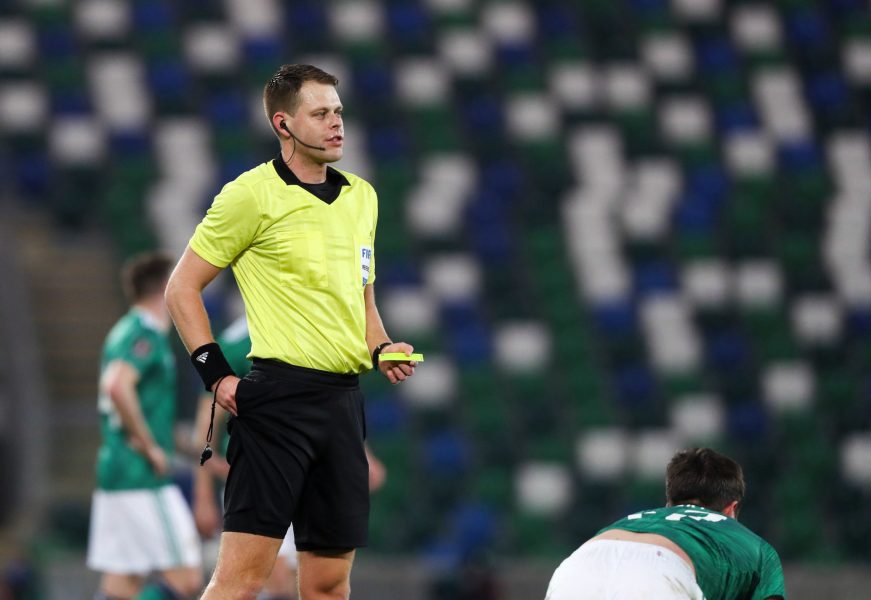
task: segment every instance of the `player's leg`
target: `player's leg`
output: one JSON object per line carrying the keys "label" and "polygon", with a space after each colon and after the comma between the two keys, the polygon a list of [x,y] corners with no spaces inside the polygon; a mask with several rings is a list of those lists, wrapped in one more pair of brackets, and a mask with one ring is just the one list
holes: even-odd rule
{"label": "player's leg", "polygon": [[264,586],[262,600],[295,600],[297,597],[297,572],[296,568],[292,567],[279,557],[275,563],[272,572],[269,577]]}
{"label": "player's leg", "polygon": [[181,567],[162,571],[159,578],[146,586],[142,592],[136,600],[186,600],[196,598],[202,590],[203,584],[202,568],[198,567]]}
{"label": "player's leg", "polygon": [[154,594],[148,587],[143,589],[146,574],[164,569],[171,565],[200,570],[200,551],[193,520],[181,494],[175,485],[156,489],[130,490],[108,492],[98,489],[93,496],[87,563],[90,569],[103,573],[98,597],[113,600],[131,600],[145,594]]}
{"label": "player's leg", "polygon": [[201,600],[255,600],[263,587],[273,567],[280,544],[282,539],[252,534],[235,532],[226,532],[222,534],[217,566]]}
{"label": "player's leg", "polygon": [[99,590],[95,597],[95,600],[131,600],[137,597],[142,588],[145,580],[142,576],[129,574],[105,573],[101,576]]}
{"label": "player's leg", "polygon": [[261,600],[295,600],[297,596],[297,573],[298,559],[292,527],[289,527],[286,535],[279,549],[277,559],[274,564],[272,572],[266,582]]}
{"label": "player's leg", "polygon": [[311,469],[294,516],[294,530],[299,563],[298,569],[300,600],[346,600],[350,594],[350,574],[355,554],[354,549],[367,545],[369,508],[368,463],[364,447],[365,429],[361,392],[355,388],[333,393],[333,401],[323,404],[329,407],[329,437],[317,463]]}
{"label": "player's leg", "polygon": [[158,492],[156,500],[159,505],[162,517],[169,525],[165,528],[164,545],[170,549],[170,554],[163,559],[157,569],[158,577],[146,586],[138,600],[186,600],[196,598],[203,589],[203,581],[201,548],[192,513],[181,492],[175,484],[162,487]]}
{"label": "player's leg", "polygon": [[347,600],[350,596],[350,574],[355,552],[353,550],[342,552],[312,551],[299,551],[299,582],[300,600]]}

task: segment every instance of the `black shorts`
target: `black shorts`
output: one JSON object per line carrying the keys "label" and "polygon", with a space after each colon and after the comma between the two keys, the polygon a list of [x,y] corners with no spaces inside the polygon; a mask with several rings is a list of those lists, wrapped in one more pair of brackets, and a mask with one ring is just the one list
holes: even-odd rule
{"label": "black shorts", "polygon": [[337,374],[256,359],[252,371],[241,380],[236,393],[237,413],[228,426],[230,437],[227,453],[230,469],[225,491],[224,531],[248,533],[283,539],[289,526],[293,523],[296,545],[299,550],[343,550],[365,546],[367,542],[369,509],[368,464],[364,449],[365,423],[363,400],[356,375]]}

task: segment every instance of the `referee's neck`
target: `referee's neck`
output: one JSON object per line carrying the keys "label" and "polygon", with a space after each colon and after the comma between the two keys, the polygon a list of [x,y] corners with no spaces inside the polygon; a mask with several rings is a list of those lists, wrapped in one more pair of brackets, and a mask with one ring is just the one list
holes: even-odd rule
{"label": "referee's neck", "polygon": [[295,176],[303,183],[310,184],[318,184],[326,182],[327,168],[327,164],[318,162],[308,159],[305,155],[301,155],[299,151],[288,160],[287,157],[291,155],[282,149],[282,159]]}

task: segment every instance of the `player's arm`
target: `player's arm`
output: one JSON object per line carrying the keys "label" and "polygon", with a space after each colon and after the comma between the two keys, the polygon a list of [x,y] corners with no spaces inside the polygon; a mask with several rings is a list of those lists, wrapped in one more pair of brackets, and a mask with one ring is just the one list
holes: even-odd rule
{"label": "player's arm", "polygon": [[[391,352],[400,352],[410,355],[413,351],[413,346],[404,342],[392,342],[387,334],[375,302],[374,284],[369,284],[364,287],[364,296],[366,312],[366,340],[370,355],[381,345],[390,342],[380,350],[384,353]],[[403,381],[414,373],[415,362],[409,361],[379,361],[378,368],[387,378],[393,384]]]}
{"label": "player's arm", "polygon": [[752,596],[752,600],[782,600],[786,597],[785,582],[782,566],[779,556],[775,550],[769,545],[765,544],[762,549],[762,558],[759,576],[759,582]]}
{"label": "player's arm", "polygon": [[[187,350],[191,352],[205,345],[214,343],[207,313],[202,298],[202,293],[206,286],[217,277],[221,270],[196,254],[191,248],[187,247],[182,257],[171,275],[166,288],[166,303],[174,323]],[[235,390],[239,380],[236,376],[228,375],[225,380],[219,380],[212,384],[212,391],[216,386],[220,386],[217,403],[231,413],[236,415]]]}
{"label": "player's arm", "polygon": [[[225,458],[216,454],[201,467],[194,469],[193,496],[193,512],[197,528],[200,534],[206,537],[210,537],[218,531],[221,521],[220,511],[216,498],[216,492],[215,483],[217,478],[226,479],[229,468]],[[194,425],[193,438],[194,444],[200,444],[206,439],[211,419],[211,413],[212,395],[205,394],[200,397]],[[216,429],[220,427],[224,420],[223,409],[216,406]],[[215,430],[212,437],[219,438],[221,433]]]}
{"label": "player's arm", "polygon": [[197,255],[191,248],[187,247],[183,255],[170,276],[165,293],[167,306],[174,323],[187,350],[191,352],[203,345],[214,342],[207,313],[202,298],[202,293],[205,288],[222,270]]}
{"label": "player's arm", "polygon": [[100,381],[101,393],[110,399],[119,417],[121,425],[127,434],[130,444],[147,458],[155,472],[160,475],[164,475],[168,469],[168,461],[163,449],[156,443],[142,412],[136,387],[140,377],[139,371],[131,364],[122,360],[115,360],[108,364]]}
{"label": "player's arm", "polygon": [[368,444],[365,444],[364,446],[369,468],[369,488],[370,492],[374,491],[382,487],[385,482],[387,473],[384,465],[372,452]]}

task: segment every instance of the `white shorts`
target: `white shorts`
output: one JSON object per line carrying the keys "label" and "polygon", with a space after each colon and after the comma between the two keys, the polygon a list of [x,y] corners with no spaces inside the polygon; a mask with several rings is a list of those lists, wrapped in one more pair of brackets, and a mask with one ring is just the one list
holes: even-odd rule
{"label": "white shorts", "polygon": [[665,548],[651,544],[612,540],[597,540],[585,544],[578,549],[557,568],[551,580],[545,600],[704,600],[704,596],[696,581],[692,569],[680,556]]}
{"label": "white shorts", "polygon": [[294,534],[292,524],[288,529],[285,537],[283,540],[278,552],[278,557],[282,558],[288,565],[290,567],[295,569],[298,565],[297,551],[295,545]]}
{"label": "white shorts", "polygon": [[104,573],[146,575],[151,572],[183,567],[198,567],[201,563],[200,542],[191,512],[177,485],[168,485],[155,489],[112,491],[97,490],[93,493],[87,565],[90,569]]}

